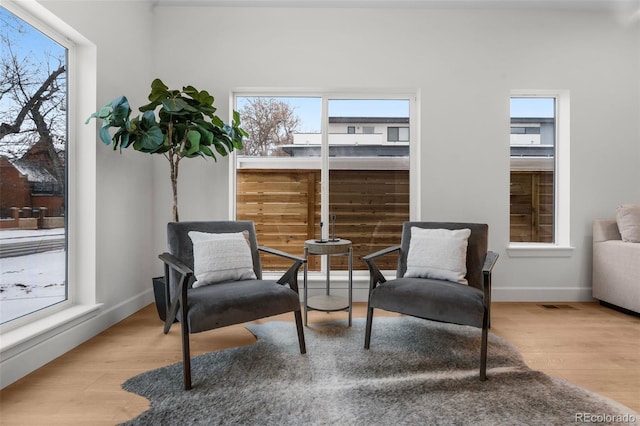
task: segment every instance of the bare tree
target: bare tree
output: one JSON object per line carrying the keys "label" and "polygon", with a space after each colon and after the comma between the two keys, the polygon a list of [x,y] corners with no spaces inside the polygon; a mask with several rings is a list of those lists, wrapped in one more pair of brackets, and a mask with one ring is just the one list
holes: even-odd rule
{"label": "bare tree", "polygon": [[243,127],[249,135],[244,141],[244,147],[239,154],[250,156],[284,156],[289,155],[280,148],[284,145],[293,143],[293,134],[300,124],[300,119],[295,113],[294,108],[284,101],[276,98],[261,97],[249,98],[247,103],[239,110]]}
{"label": "bare tree", "polygon": [[0,71],[0,153],[12,160],[19,159],[36,143],[40,143],[48,158],[44,165],[63,189],[65,182],[65,173],[64,169],[66,136],[66,72],[64,52],[55,56],[46,52],[34,52],[35,47],[31,47],[24,43],[30,30],[24,22],[9,13],[1,13],[0,18]]}

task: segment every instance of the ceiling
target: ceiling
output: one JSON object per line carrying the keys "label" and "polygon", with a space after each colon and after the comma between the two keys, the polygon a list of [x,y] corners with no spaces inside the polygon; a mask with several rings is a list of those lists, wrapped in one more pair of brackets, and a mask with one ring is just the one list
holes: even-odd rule
{"label": "ceiling", "polygon": [[225,7],[348,7],[381,8],[471,9],[498,9],[502,8],[515,9],[543,9],[608,11],[627,12],[631,14],[640,13],[640,0],[150,0],[156,6],[202,6]]}

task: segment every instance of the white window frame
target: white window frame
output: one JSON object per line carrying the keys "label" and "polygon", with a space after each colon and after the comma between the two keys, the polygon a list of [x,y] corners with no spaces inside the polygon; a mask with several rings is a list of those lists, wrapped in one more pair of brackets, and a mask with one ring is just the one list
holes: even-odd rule
{"label": "white window frame", "polygon": [[[528,89],[530,90],[512,90],[509,99],[514,97],[533,98],[555,98],[556,139],[555,143],[554,168],[554,243],[525,242],[510,242],[507,249],[508,255],[512,257],[571,257],[574,248],[571,244],[570,235],[570,95],[569,90]],[[510,135],[510,128],[506,135]]]}
{"label": "white window frame", "polygon": [[[331,90],[312,89],[306,90],[297,90],[277,89],[236,88],[230,91],[229,105],[230,117],[233,110],[237,109],[235,101],[237,97],[312,97],[320,98],[322,103],[321,135],[322,139],[323,151],[328,152],[329,140],[328,106],[329,100],[352,99],[374,100],[381,99],[408,99],[410,104],[410,112],[409,134],[414,136],[410,137],[409,148],[409,172],[410,194],[409,217],[412,222],[420,217],[420,173],[419,169],[420,148],[419,117],[420,91],[415,89],[407,89],[391,90],[387,89]],[[230,164],[229,171],[229,180],[231,187],[229,194],[229,219],[234,220],[236,216],[237,160],[237,152],[233,151],[229,157]],[[325,223],[329,223],[328,198],[328,180],[323,180],[321,184],[321,220]],[[329,156],[322,156],[320,169],[328,176],[329,166]],[[353,271],[354,280],[368,279],[368,271]],[[331,271],[332,276],[342,278],[346,277],[347,271]],[[321,271],[316,274],[324,274],[326,270],[326,260],[323,255]],[[325,227],[323,231],[328,237],[329,227]],[[396,271],[382,271],[390,276]]]}
{"label": "white window frame", "polygon": [[96,315],[100,306],[96,301],[96,142],[96,130],[94,126],[85,125],[83,120],[95,110],[97,81],[97,55],[96,46],[50,11],[33,0],[0,0],[0,5],[41,31],[68,49],[68,83],[67,200],[67,297],[66,301],[11,322],[9,327],[0,329],[1,334],[0,353],[4,372],[0,385],[3,387],[25,374],[36,361],[26,363],[16,356]]}

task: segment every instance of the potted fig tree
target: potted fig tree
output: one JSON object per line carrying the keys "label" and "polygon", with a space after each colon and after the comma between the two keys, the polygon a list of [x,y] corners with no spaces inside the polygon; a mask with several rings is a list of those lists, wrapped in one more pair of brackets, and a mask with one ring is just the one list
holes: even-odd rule
{"label": "potted fig tree", "polygon": [[[198,90],[192,86],[185,86],[180,90],[170,89],[158,78],[151,83],[151,91],[148,97],[149,103],[138,108],[142,115],[131,117],[132,110],[126,97],[121,96],[108,103],[89,117],[86,122],[94,118],[102,121],[99,133],[100,139],[107,145],[112,145],[114,150],[130,148],[144,153],[165,155],[170,167],[170,176],[173,198],[172,221],[179,221],[178,202],[178,180],[180,164],[184,158],[210,157],[216,160],[217,156],[226,156],[235,149],[241,149],[243,138],[248,135],[240,126],[240,117],[237,111],[233,111],[232,124],[228,124],[215,114],[214,97],[207,92]],[[159,316],[164,320],[166,313],[166,301],[164,277],[152,279]]]}
{"label": "potted fig tree", "polygon": [[121,96],[106,104],[87,119],[87,123],[93,118],[103,121],[99,132],[100,139],[107,145],[112,144],[114,150],[130,148],[145,153],[164,155],[169,163],[173,202],[172,218],[176,223],[179,219],[178,206],[178,179],[180,162],[185,158],[210,157],[216,160],[217,155],[226,156],[235,149],[241,149],[243,138],[248,135],[240,126],[240,118],[237,111],[233,111],[232,124],[228,124],[215,114],[214,97],[206,91],[200,91],[192,86],[183,87],[182,90],[171,90],[158,78],[151,83],[151,91],[148,97],[149,103],[138,108],[142,115],[131,118],[132,111],[126,96]]}

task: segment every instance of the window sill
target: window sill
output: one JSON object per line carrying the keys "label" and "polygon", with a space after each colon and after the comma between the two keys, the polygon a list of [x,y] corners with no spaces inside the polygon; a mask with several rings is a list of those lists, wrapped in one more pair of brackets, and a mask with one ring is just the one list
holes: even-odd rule
{"label": "window sill", "polygon": [[41,319],[9,331],[2,333],[2,337],[0,345],[0,358],[4,361],[26,350],[91,318],[96,316],[101,304],[93,305],[76,305]]}
{"label": "window sill", "polygon": [[539,243],[512,243],[507,248],[507,253],[509,257],[551,257],[555,258],[562,257],[572,257],[575,247],[570,246],[553,244]]}

